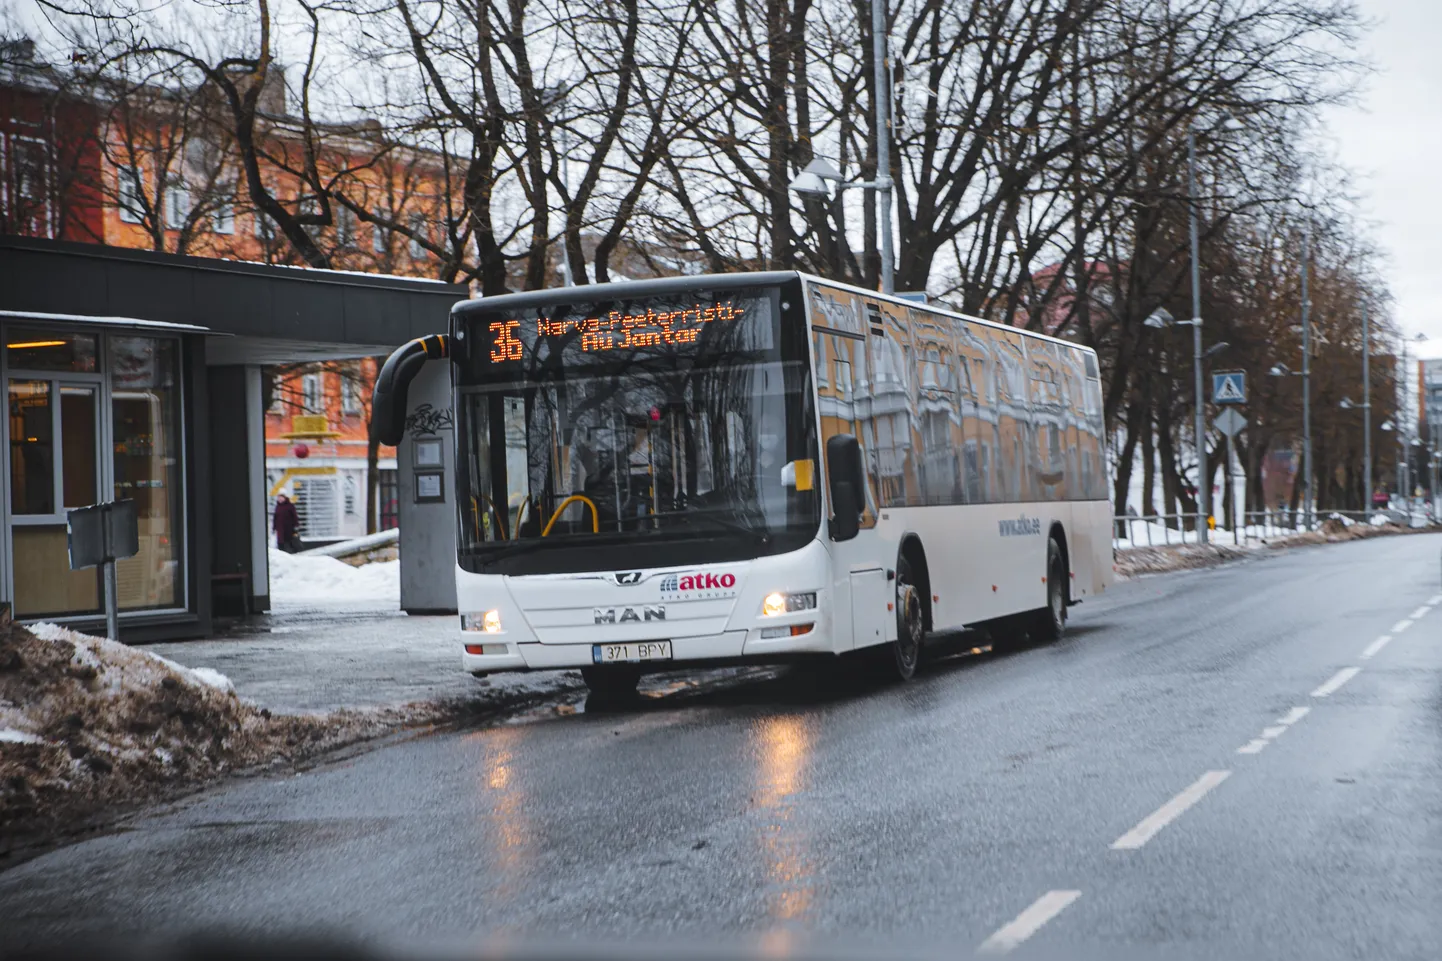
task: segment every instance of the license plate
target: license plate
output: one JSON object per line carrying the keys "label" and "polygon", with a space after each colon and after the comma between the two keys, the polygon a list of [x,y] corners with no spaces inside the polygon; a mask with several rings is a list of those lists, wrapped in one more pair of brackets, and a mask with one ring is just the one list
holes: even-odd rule
{"label": "license plate", "polygon": [[652,661],[657,660],[668,660],[672,658],[671,641],[637,642],[593,645],[593,663]]}

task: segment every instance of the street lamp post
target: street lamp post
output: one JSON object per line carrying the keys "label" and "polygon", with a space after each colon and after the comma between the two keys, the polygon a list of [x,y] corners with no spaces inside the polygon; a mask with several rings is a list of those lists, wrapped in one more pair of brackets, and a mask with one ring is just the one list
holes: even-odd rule
{"label": "street lamp post", "polygon": [[876,190],[880,207],[877,220],[881,262],[881,293],[894,294],[894,257],[891,217],[893,183],[890,177],[890,81],[886,53],[885,7],[881,0],[871,0],[874,69],[877,166],[876,177],[871,181],[843,181],[841,172],[821,157],[814,158],[789,184],[789,190],[800,195],[827,198],[831,197],[826,181],[836,182],[838,192],[850,187]]}
{"label": "street lamp post", "polygon": [[1310,409],[1310,310],[1309,287],[1310,225],[1304,229],[1301,271],[1302,323],[1302,341],[1303,363],[1301,375],[1303,379],[1303,432],[1304,454],[1303,498],[1304,522],[1308,531],[1312,531],[1313,507],[1313,472]]}
{"label": "street lamp post", "polygon": [[886,28],[885,19],[886,5],[880,0],[871,0],[876,119],[877,167],[875,183],[880,207],[877,224],[880,241],[882,293],[894,294],[893,257],[891,219],[892,191],[889,162],[890,119],[889,114],[890,80],[886,57]]}
{"label": "street lamp post", "polygon": [[1363,339],[1363,401],[1361,405],[1364,419],[1364,498],[1363,511],[1370,511],[1372,499],[1372,466],[1370,433],[1371,429],[1370,376],[1370,324],[1367,306],[1364,302],[1362,309]]}
{"label": "street lamp post", "polygon": [[1188,177],[1189,227],[1191,258],[1192,315],[1195,406],[1194,439],[1198,461],[1198,504],[1197,529],[1200,543],[1208,543],[1207,519],[1210,515],[1210,479],[1207,469],[1207,460],[1202,362],[1201,299],[1199,272],[1199,230],[1196,198],[1195,129],[1188,127]]}

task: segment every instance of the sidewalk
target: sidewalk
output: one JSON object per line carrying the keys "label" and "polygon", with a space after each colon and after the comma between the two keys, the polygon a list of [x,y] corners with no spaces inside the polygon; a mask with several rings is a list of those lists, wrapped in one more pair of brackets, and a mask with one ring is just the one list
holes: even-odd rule
{"label": "sidewalk", "polygon": [[412,617],[378,605],[358,611],[337,604],[334,608],[311,606],[306,609],[283,610],[251,618],[204,640],[147,645],[143,648],[189,668],[211,668],[230,678],[240,696],[279,713],[318,712],[347,708],[393,707],[416,702],[501,700],[520,694],[580,689],[579,673],[551,672],[500,675],[480,681],[461,670],[457,617],[451,616]]}

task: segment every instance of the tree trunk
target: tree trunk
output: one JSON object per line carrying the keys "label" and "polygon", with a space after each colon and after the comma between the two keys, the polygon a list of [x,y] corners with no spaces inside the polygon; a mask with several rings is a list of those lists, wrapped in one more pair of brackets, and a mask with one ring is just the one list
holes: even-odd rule
{"label": "tree trunk", "polygon": [[[1144,435],[1144,430],[1133,426],[1136,422],[1129,419],[1127,433],[1116,466],[1114,478],[1114,515],[1124,517],[1127,513],[1127,500],[1136,449],[1139,437]],[[1117,524],[1118,536],[1125,536],[1124,524]],[[1140,410],[1134,410],[1137,416],[1141,416]]]}
{"label": "tree trunk", "polygon": [[1153,516],[1157,513],[1154,496],[1156,476],[1156,446],[1151,417],[1147,416],[1146,421],[1141,429],[1143,454],[1143,492],[1142,515]]}

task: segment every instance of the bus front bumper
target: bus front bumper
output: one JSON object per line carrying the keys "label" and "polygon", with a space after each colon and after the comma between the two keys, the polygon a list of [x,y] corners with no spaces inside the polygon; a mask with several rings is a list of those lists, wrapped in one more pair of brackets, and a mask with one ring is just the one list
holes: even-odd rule
{"label": "bus front bumper", "polygon": [[[702,636],[656,639],[672,641],[672,658],[668,661],[647,661],[646,666],[655,670],[664,670],[669,663],[693,665],[707,661],[766,660],[773,657],[813,653],[836,654],[831,637],[824,624],[818,623],[806,634],[773,638],[761,638],[762,628]],[[462,665],[465,671],[478,675],[490,673],[535,670],[574,669],[594,664],[594,644],[506,643],[506,653],[471,653],[463,648]],[[477,645],[476,634],[465,634],[463,642],[468,645]],[[501,646],[487,641],[486,647]]]}

